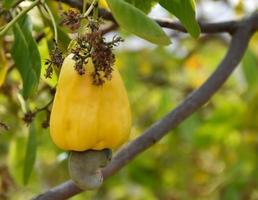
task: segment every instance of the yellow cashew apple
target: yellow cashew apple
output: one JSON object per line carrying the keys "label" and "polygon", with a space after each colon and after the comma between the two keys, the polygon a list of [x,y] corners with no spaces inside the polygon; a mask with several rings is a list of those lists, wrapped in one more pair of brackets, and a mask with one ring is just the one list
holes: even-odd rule
{"label": "yellow cashew apple", "polygon": [[107,0],[100,0],[99,3],[99,5],[101,8],[108,9],[108,5],[106,1]]}
{"label": "yellow cashew apple", "polygon": [[74,68],[75,62],[73,59],[73,54],[71,54],[66,57],[62,66],[55,96],[52,109],[50,121],[50,134],[54,143],[60,148],[65,150],[82,151],[91,149],[94,150],[101,150],[106,148],[115,149],[128,140],[131,126],[131,118],[130,107],[126,91],[122,80],[118,70],[114,67],[111,80],[106,80],[104,84],[100,85],[94,85],[92,74],[95,68],[90,60],[85,66],[86,73],[80,76]]}

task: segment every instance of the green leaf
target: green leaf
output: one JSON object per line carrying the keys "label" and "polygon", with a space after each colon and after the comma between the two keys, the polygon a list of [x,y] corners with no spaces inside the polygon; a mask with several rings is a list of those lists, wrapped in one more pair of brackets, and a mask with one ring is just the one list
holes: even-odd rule
{"label": "green leaf", "polygon": [[156,3],[156,1],[150,0],[127,0],[125,1],[133,5],[139,9],[146,13],[149,13],[151,9]]}
{"label": "green leaf", "polygon": [[65,29],[58,26],[57,28],[58,36],[58,44],[59,48],[63,51],[66,51],[68,46],[70,45],[68,44],[72,41],[71,40],[68,35],[68,33],[64,30]]}
{"label": "green leaf", "polygon": [[38,85],[40,75],[41,65],[41,61],[39,51],[36,43],[32,35],[32,29],[30,21],[28,16],[26,16],[13,26],[14,38],[15,38],[11,53],[15,63],[15,65],[18,69],[23,81],[23,89],[22,93],[25,99],[32,95],[36,90]]}
{"label": "green leaf", "polygon": [[19,135],[11,140],[9,140],[8,147],[8,158],[7,163],[9,167],[10,171],[10,172],[15,178],[15,182],[20,185],[24,184],[23,183],[23,176],[24,160],[25,150],[25,146],[27,141],[25,141],[25,137],[21,136],[22,134]]}
{"label": "green leaf", "polygon": [[108,5],[114,17],[119,25],[126,30],[144,39],[156,44],[161,45],[169,45],[171,42],[169,38],[157,23],[152,20],[145,15],[145,13],[128,3],[123,0],[107,0]]}
{"label": "green leaf", "polygon": [[32,122],[32,123],[30,126],[28,139],[26,151],[24,164],[23,177],[23,181],[25,185],[28,183],[31,173],[33,169],[36,158],[37,148],[37,139],[36,134],[37,134],[35,122]]}
{"label": "green leaf", "polygon": [[17,2],[17,0],[3,0],[3,8],[8,9],[10,9],[15,2]]}
{"label": "green leaf", "polygon": [[244,76],[249,88],[258,88],[258,60],[256,56],[252,51],[251,49],[248,49],[245,54],[242,61],[242,68]]}
{"label": "green leaf", "polygon": [[184,26],[191,35],[196,38],[199,36],[200,32],[200,28],[195,18],[195,1],[193,0],[159,0],[160,5],[176,16]]}

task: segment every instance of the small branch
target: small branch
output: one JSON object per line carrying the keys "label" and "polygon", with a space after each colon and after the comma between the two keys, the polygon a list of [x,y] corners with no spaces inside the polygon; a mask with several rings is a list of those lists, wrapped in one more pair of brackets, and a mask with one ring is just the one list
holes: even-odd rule
{"label": "small branch", "polygon": [[[203,23],[199,22],[200,30],[201,28],[201,33],[211,34],[220,33],[226,32],[231,34],[238,28],[239,22],[240,21],[235,21],[234,20],[230,21],[217,23]],[[172,20],[166,19],[157,19],[155,20],[161,27],[166,28],[167,28],[179,31],[185,33],[187,33],[187,30],[181,24],[177,22],[173,22]]]}
{"label": "small branch", "polygon": [[0,37],[4,35],[16,22],[28,12],[33,8],[39,3],[40,3],[41,0],[37,0],[35,1],[29,6],[23,10],[8,23],[0,33]]}
{"label": "small branch", "polygon": [[[199,22],[200,28],[202,33],[210,33],[208,34],[215,33],[220,33],[225,32],[232,33],[237,29],[240,22],[241,21],[236,21],[232,20],[232,21],[223,22],[215,23],[203,23]],[[168,28],[174,30],[181,31],[179,32],[187,33],[187,32],[183,25],[182,26],[179,22],[175,22],[169,19],[152,19],[155,20],[161,27]],[[103,19],[115,22],[116,23],[115,19],[114,18],[110,12],[104,9],[100,9],[100,15]]]}
{"label": "small branch", "polygon": [[83,8],[82,12],[85,13],[86,11],[86,9],[88,1],[87,0],[83,0]]}
{"label": "small branch", "polygon": [[[220,33],[224,32],[228,33],[232,33],[237,29],[240,22],[241,21],[227,21],[229,22],[209,23],[199,23],[200,27],[202,33],[210,33],[208,34],[215,33]],[[173,22],[172,20],[166,19],[153,19],[162,27],[167,28],[185,33],[187,33],[186,29],[181,24],[177,22]],[[106,20],[112,21],[116,23],[115,19],[114,18],[110,12],[104,9],[100,9],[99,12],[99,16]],[[67,4],[73,7],[77,7],[77,8],[81,9],[83,5],[80,1],[76,0],[61,0],[62,2]]]}
{"label": "small branch", "polygon": [[34,111],[32,112],[31,110],[27,111],[24,115],[23,120],[27,125],[30,125],[33,121],[36,115],[40,112],[45,111],[49,113],[51,112],[48,109],[48,108],[52,103],[54,99],[53,97],[47,104],[40,108],[38,108]]}
{"label": "small branch", "polygon": [[58,33],[56,24],[55,19],[51,10],[47,4],[48,3],[44,3],[43,6],[47,12],[49,16],[53,27],[54,33],[54,38],[57,43],[58,40]]}
{"label": "small branch", "polygon": [[[199,22],[199,25],[202,33],[210,33],[208,34],[215,33],[220,33],[225,32],[232,33],[237,29],[240,22],[241,21],[236,21],[232,20],[232,21],[223,22],[215,23],[203,23]],[[184,33],[188,33],[187,32],[183,25],[182,26],[179,22],[175,22],[169,19],[152,19],[155,20],[161,27],[179,31]],[[103,19],[115,22],[116,23],[115,19],[114,18],[110,12],[104,9],[100,9],[100,15]]]}
{"label": "small branch", "polygon": [[40,108],[36,109],[36,111],[34,113],[36,114],[42,111],[47,110],[49,106],[53,103],[54,99],[53,97],[46,105]]}
{"label": "small branch", "polygon": [[[140,136],[119,151],[114,157],[109,165],[103,169],[103,176],[106,178],[114,174],[142,152],[150,147],[176,127],[184,120],[201,107],[214,95],[227,79],[237,66],[241,60],[245,52],[251,37],[258,21],[258,13],[255,13],[253,16],[239,23],[237,30],[232,35],[231,43],[226,55],[215,71],[202,86],[187,97],[179,106],[153,125]],[[77,194],[81,191],[72,181],[68,181],[34,198],[34,200],[51,200],[49,199],[61,200],[66,199]]]}
{"label": "small branch", "polygon": [[91,13],[94,8],[96,3],[97,3],[97,0],[93,0],[90,6],[87,10],[83,15],[84,19],[85,18]]}
{"label": "small branch", "polygon": [[32,199],[33,200],[63,200],[75,195],[83,191],[77,187],[73,182],[74,181],[67,181],[55,187],[56,188],[51,189],[45,193],[41,194],[38,196]]}

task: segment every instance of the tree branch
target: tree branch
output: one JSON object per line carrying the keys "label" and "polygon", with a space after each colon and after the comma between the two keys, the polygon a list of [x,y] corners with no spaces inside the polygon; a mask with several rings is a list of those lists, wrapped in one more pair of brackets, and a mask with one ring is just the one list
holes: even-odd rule
{"label": "tree branch", "polygon": [[[237,29],[240,22],[241,21],[236,21],[232,20],[232,21],[223,22],[215,23],[199,23],[200,27],[202,33],[206,33],[210,34],[226,32],[231,34],[232,33]],[[187,33],[186,29],[180,23],[172,21],[173,20],[167,19],[154,19],[160,26],[166,28],[179,31],[185,33]],[[107,20],[112,21],[116,24],[117,24],[114,18],[110,12],[104,9],[99,9],[99,14],[103,19]],[[61,0],[62,2],[74,7],[81,9],[82,9],[82,1],[74,0]]]}
{"label": "tree branch", "polygon": [[[177,126],[185,119],[202,106],[209,101],[209,100],[223,84],[234,70],[242,59],[251,37],[258,26],[258,12],[249,17],[249,18],[238,23],[237,29],[232,34],[232,39],[227,53],[215,71],[202,86],[191,94],[176,108],[154,124],[140,136],[119,151],[114,157],[109,165],[102,170],[105,179],[117,172],[129,162],[142,152],[150,147],[167,134],[171,130]],[[49,199],[62,200],[82,192],[72,181],[68,181],[34,198],[36,200],[51,200]]]}
{"label": "tree branch", "polygon": [[[199,22],[200,28],[202,33],[210,33],[208,34],[215,33],[221,33],[223,32],[232,33],[237,29],[240,22],[241,21],[237,21],[231,20],[231,21],[215,23],[203,23]],[[179,31],[185,33],[187,33],[187,31],[179,22],[175,22],[169,19],[152,19],[155,20],[161,27]],[[114,18],[110,12],[104,9],[100,9],[100,11],[99,13],[102,18],[106,20],[112,21],[116,24],[117,24]]]}
{"label": "tree branch", "polygon": [[[238,26],[240,22],[232,20],[232,21],[223,22],[215,23],[203,23],[199,22],[201,33],[209,34],[222,33],[224,32],[232,34],[238,27]],[[181,24],[177,22],[173,22],[172,20],[166,19],[157,19],[155,20],[161,27],[166,28],[167,28],[179,31],[185,33],[187,33],[187,31]]]}

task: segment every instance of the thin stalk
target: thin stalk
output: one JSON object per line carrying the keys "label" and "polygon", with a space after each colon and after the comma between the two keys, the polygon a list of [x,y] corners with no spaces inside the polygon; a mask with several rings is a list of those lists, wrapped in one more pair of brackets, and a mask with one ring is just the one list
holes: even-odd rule
{"label": "thin stalk", "polygon": [[0,31],[0,37],[4,35],[16,22],[28,12],[33,8],[39,3],[41,2],[41,0],[37,0],[35,1],[29,6],[23,10],[16,16],[6,25],[2,31]]}
{"label": "thin stalk", "polygon": [[98,18],[99,11],[98,6],[98,1],[97,1],[94,7],[93,12],[93,19],[97,20]]}
{"label": "thin stalk", "polygon": [[38,6],[39,11],[43,18],[44,16],[46,19],[51,21],[51,19],[46,10],[45,7],[44,7],[41,5]]}
{"label": "thin stalk", "polygon": [[85,13],[86,12],[87,0],[83,0],[83,13]]}
{"label": "thin stalk", "polygon": [[48,5],[45,3],[44,6],[50,17],[50,19],[52,23],[54,30],[54,38],[56,42],[58,41],[58,37],[57,28],[53,14],[50,9]]}
{"label": "thin stalk", "polygon": [[6,26],[7,25],[2,25],[4,26],[0,27],[0,30],[3,30]]}
{"label": "thin stalk", "polygon": [[97,1],[98,0],[93,0],[90,6],[86,12],[84,13],[83,17],[86,18],[91,12],[94,8]]}

